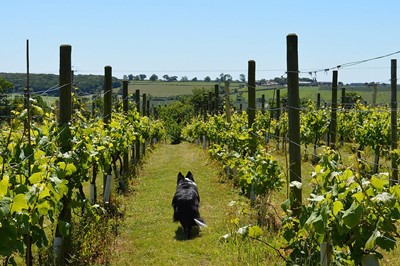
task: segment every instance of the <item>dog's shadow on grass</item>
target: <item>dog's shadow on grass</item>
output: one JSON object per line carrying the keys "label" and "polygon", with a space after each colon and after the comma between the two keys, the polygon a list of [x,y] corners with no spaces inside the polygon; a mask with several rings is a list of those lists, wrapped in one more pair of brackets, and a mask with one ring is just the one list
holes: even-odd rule
{"label": "dog's shadow on grass", "polygon": [[196,238],[200,237],[200,231],[199,227],[195,226],[192,227],[191,237],[192,238],[188,239],[184,233],[184,232],[181,226],[179,226],[175,232],[175,239],[179,241],[183,241],[190,240]]}

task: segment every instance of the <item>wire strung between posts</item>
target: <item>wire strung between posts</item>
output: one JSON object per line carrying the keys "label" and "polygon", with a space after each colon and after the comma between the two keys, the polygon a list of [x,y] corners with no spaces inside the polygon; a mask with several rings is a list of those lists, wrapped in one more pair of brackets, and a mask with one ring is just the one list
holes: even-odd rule
{"label": "wire strung between posts", "polygon": [[372,61],[377,60],[391,56],[400,53],[400,50],[388,54],[371,58],[362,60],[355,61],[337,65],[337,66],[326,68],[319,69],[310,71],[286,71],[285,74],[290,73],[295,73],[299,74],[302,73],[315,74],[319,72],[327,72],[333,70],[337,70],[352,66],[356,65],[361,64]]}

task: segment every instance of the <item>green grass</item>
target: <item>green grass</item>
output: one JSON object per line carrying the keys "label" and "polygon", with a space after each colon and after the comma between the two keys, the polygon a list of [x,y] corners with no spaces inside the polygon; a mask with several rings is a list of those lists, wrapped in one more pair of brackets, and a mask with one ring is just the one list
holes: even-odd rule
{"label": "green grass", "polygon": [[[300,99],[310,99],[317,102],[317,94],[320,92],[321,102],[325,102],[330,103],[332,98],[332,92],[330,87],[310,86],[300,86],[299,89]],[[340,86],[338,89],[338,94],[337,98],[339,103],[341,102],[341,91],[342,87],[346,88],[346,93],[356,93],[362,97],[362,99],[370,103],[372,102],[372,95],[373,87],[354,87]],[[266,100],[270,99],[276,99],[276,91],[274,96],[274,90],[264,90],[268,88],[270,89],[273,88],[280,89],[280,93],[281,97],[287,97],[287,88],[279,86],[272,86],[268,87],[264,86],[257,86],[256,91],[256,98],[261,98],[264,93]],[[387,86],[383,87],[383,86],[378,88],[377,103],[388,104],[390,103],[391,92],[390,91],[390,87]],[[247,87],[239,90],[239,91],[244,93],[242,95],[244,99],[247,99]]]}
{"label": "green grass", "polygon": [[[155,82],[147,81],[130,81],[128,89],[128,93],[134,93],[138,88],[141,94],[145,93],[154,97],[167,97],[179,95],[191,95],[194,88],[202,88],[209,89],[213,91],[216,84],[223,86],[223,83],[209,82],[191,82],[193,81],[185,82],[167,82],[159,81]],[[239,87],[240,83],[235,82],[230,84],[231,90]]]}
{"label": "green grass", "polygon": [[[210,162],[206,153],[197,146],[190,144],[184,143],[177,145],[162,145],[151,154],[144,166],[133,192],[125,201],[125,221],[121,227],[114,253],[110,265],[251,265],[264,264],[268,261],[270,265],[278,265],[282,262],[262,244],[245,241],[235,238],[228,242],[220,241],[221,237],[233,229],[230,219],[236,216],[236,209],[227,206],[231,200],[240,200],[238,190],[232,187],[229,182],[223,183],[219,177],[218,166]],[[193,174],[201,196],[201,202],[200,213],[207,222],[208,227],[199,232],[198,236],[190,240],[185,240],[179,224],[172,222],[172,212],[171,202],[176,186],[176,178],[179,171],[185,174],[190,170]]]}

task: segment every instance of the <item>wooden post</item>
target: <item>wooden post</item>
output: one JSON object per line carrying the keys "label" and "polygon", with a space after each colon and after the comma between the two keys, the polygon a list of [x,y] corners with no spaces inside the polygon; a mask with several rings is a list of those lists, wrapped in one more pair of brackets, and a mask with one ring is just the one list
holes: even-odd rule
{"label": "wooden post", "polygon": [[225,104],[226,112],[227,122],[230,123],[231,123],[231,114],[230,99],[230,94],[229,85],[230,85],[229,81],[225,81],[224,92],[225,90]]}
{"label": "wooden post", "polygon": [[[123,100],[123,110],[126,117],[127,115],[129,110],[128,95],[128,80],[123,80],[123,96],[122,94]],[[129,154],[126,150],[123,155],[123,174],[126,176],[128,172],[129,166]]]}
{"label": "wooden post", "polygon": [[146,116],[147,112],[146,113],[147,107],[147,97],[146,93],[143,93],[142,98],[142,116]]}
{"label": "wooden post", "polygon": [[330,141],[330,145],[334,150],[336,146],[337,116],[337,97],[338,77],[338,71],[334,69],[333,73],[332,88],[332,101],[331,110],[332,108],[331,115],[331,121],[330,128],[331,134]]}
{"label": "wooden post", "polygon": [[203,95],[203,121],[206,122],[207,120],[208,103],[208,99],[207,95]]}
{"label": "wooden post", "polygon": [[[397,129],[397,60],[392,58],[391,63],[391,133],[392,137],[391,148],[392,151],[396,149],[397,149],[398,136]],[[398,183],[398,168],[397,159],[396,161],[397,157],[392,155],[392,162],[391,160],[392,171],[391,184],[394,185]]]}
{"label": "wooden post", "polygon": [[346,97],[346,88],[343,87],[341,91],[341,104],[343,109],[346,109],[347,108]]}
{"label": "wooden post", "polygon": [[[72,47],[69,45],[60,45],[60,64],[59,75],[60,97],[60,103],[59,126],[60,133],[59,136],[61,148],[61,152],[65,153],[71,150],[71,141],[70,143],[71,134],[69,128],[69,123],[71,119],[72,106],[71,95],[72,84],[71,83],[71,55]],[[72,235],[63,236],[60,230],[60,223],[67,223],[71,224],[72,218],[70,204],[74,186],[71,181],[71,176],[67,176],[68,186],[69,190],[67,195],[63,196],[62,200],[63,207],[59,215],[59,225],[56,229],[53,249],[55,252],[57,263],[63,265],[71,258],[72,252]]]}
{"label": "wooden post", "polygon": [[149,118],[150,116],[150,101],[148,98],[146,105],[146,114]]}
{"label": "wooden post", "polygon": [[377,93],[378,83],[375,82],[373,88],[372,103],[373,108],[375,106],[376,106],[377,97]]}
{"label": "wooden post", "polygon": [[137,89],[135,92],[135,100],[136,110],[140,115],[140,90]]}
{"label": "wooden post", "polygon": [[[104,82],[104,107],[103,120],[106,128],[108,127],[111,121],[112,99],[112,70],[111,66],[105,66],[104,71],[105,69]],[[103,179],[103,199],[104,203],[108,204],[110,200],[112,183],[112,176],[111,174],[112,168],[111,165],[109,169],[104,169],[106,170],[106,174],[104,174]]]}
{"label": "wooden post", "polygon": [[321,100],[320,93],[317,93],[317,109],[320,109],[321,104]]}
{"label": "wooden post", "polygon": [[105,66],[104,71],[105,69],[104,84],[104,109],[103,120],[106,125],[110,124],[111,118],[111,114],[112,100],[111,102],[112,96],[112,70],[111,66]]}
{"label": "wooden post", "polygon": [[265,99],[265,95],[263,93],[262,95],[261,108],[263,115],[265,112],[265,103],[266,103]]}
{"label": "wooden post", "polygon": [[[142,116],[147,116],[147,97],[146,93],[143,93],[142,98]],[[142,147],[141,156],[144,156],[145,155],[146,145],[146,140],[144,140],[144,144],[143,142]]]}
{"label": "wooden post", "polygon": [[[279,121],[281,112],[281,108],[280,103],[281,102],[280,95],[280,89],[277,89],[276,92],[276,121]],[[276,149],[279,150],[280,136],[280,132],[279,128],[276,128],[275,134],[276,136]]]}
{"label": "wooden post", "polygon": [[[294,216],[299,218],[301,213],[302,197],[302,191],[301,186],[297,185],[302,182],[301,173],[301,163],[300,140],[300,110],[299,87],[298,53],[298,38],[296,34],[289,34],[287,37],[287,68],[288,90],[288,117],[289,127],[288,131],[289,141],[289,158],[290,168],[289,173],[291,188],[290,186],[292,203],[291,208]],[[294,185],[293,182],[299,182]]]}
{"label": "wooden post", "polygon": [[209,114],[213,114],[212,103],[212,97],[213,95],[212,94],[214,93],[210,92],[209,91],[208,98],[208,110]]}
{"label": "wooden post", "polygon": [[215,114],[219,114],[220,109],[219,108],[220,105],[219,100],[219,86],[220,85],[216,84],[215,83],[214,88],[215,101],[214,106],[215,110],[214,111]]}
{"label": "wooden post", "polygon": [[[256,108],[256,95],[255,91],[256,87],[256,78],[255,74],[256,70],[256,65],[254,60],[249,60],[248,63],[248,128],[251,129],[253,124],[255,120]],[[250,140],[249,147],[251,155],[255,154],[255,153],[257,146],[257,142],[256,138],[254,134],[250,134]]]}
{"label": "wooden post", "polygon": [[[139,164],[140,162],[141,155],[140,152],[140,140],[137,138],[135,142],[135,154],[134,158],[135,164]],[[136,90],[135,96],[136,108],[138,113],[140,114],[140,90]]]}
{"label": "wooden post", "polygon": [[[24,107],[27,111],[27,117],[24,123],[24,131],[27,135],[28,147],[28,151],[26,155],[28,159],[28,167],[27,165],[28,176],[32,175],[31,174],[31,166],[33,162],[33,152],[31,142],[31,119],[30,96],[30,84],[29,61],[29,40],[26,40],[26,66],[27,70],[26,77],[26,84],[24,102]],[[32,238],[31,234],[24,235],[24,241],[26,245],[26,254],[25,259],[26,265],[30,266],[33,265],[32,244]],[[28,179],[25,180],[28,181]]]}

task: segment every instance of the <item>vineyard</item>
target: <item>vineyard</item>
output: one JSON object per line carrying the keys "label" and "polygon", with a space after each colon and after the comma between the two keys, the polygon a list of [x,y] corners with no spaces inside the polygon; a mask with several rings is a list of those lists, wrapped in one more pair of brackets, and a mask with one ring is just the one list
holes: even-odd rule
{"label": "vineyard", "polygon": [[[72,92],[71,71],[67,69],[67,75],[60,74],[60,108],[49,113],[45,112],[29,98],[29,92],[25,103],[12,111],[12,119],[2,125],[0,143],[1,147],[0,216],[0,257],[3,265],[16,264],[16,257],[25,257],[25,263],[30,266],[34,262],[41,265],[53,262],[57,264],[78,264],[77,260],[84,264],[90,263],[90,257],[97,252],[98,256],[102,256],[96,248],[96,241],[107,241],[106,235],[110,233],[118,213],[112,195],[115,191],[123,192],[127,190],[129,176],[132,176],[133,165],[138,165],[146,149],[146,145],[152,145],[155,140],[161,140],[166,136],[161,122],[139,114],[137,106],[127,102],[127,96],[111,110],[111,86],[105,86],[104,109],[104,116],[99,117],[93,116]],[[87,240],[80,244],[72,239],[83,233],[82,239],[93,238],[92,242]],[[60,46],[61,54],[70,51],[70,46]],[[45,252],[51,246],[54,252]],[[100,234],[91,236],[97,229]],[[96,180],[101,173],[103,180]],[[60,70],[64,67],[61,61]],[[81,255],[74,258],[73,254]]]}
{"label": "vineyard", "polygon": [[[288,70],[289,98],[285,106],[256,112],[253,87],[255,63],[249,60],[249,107],[247,112],[231,113],[228,107],[223,115],[216,103],[214,114],[195,119],[184,129],[183,134],[188,141],[201,143],[209,152],[212,157],[220,162],[225,172],[242,190],[258,213],[257,224],[241,224],[238,220],[234,221],[240,234],[259,240],[264,230],[275,228],[277,222],[281,227],[279,245],[270,245],[288,265],[360,265],[368,257],[373,258],[375,266],[379,264],[378,259],[383,259],[383,252],[392,251],[395,247],[399,236],[398,225],[400,217],[400,187],[398,180],[399,151],[397,147],[397,134],[399,122],[397,118],[397,89],[395,72],[396,64],[392,59],[392,104],[390,108],[386,106],[370,106],[357,102],[350,106],[346,104],[337,104],[337,71],[333,71],[332,105],[323,107],[311,101],[300,105],[298,95],[297,69],[293,69],[291,74]],[[313,164],[314,169],[309,179],[302,176],[301,165],[304,160]],[[285,182],[287,190],[286,200],[278,202],[272,200],[283,190]],[[283,154],[287,161],[282,165],[278,164],[272,154]],[[280,205],[283,211],[283,217],[278,210]],[[294,36],[288,36],[288,47],[290,40]],[[298,50],[292,47],[288,51]],[[225,88],[229,88],[229,84],[225,83]],[[309,184],[303,180],[310,180]],[[229,89],[224,92],[229,94]],[[303,195],[303,190],[308,193]]]}
{"label": "vineyard", "polygon": [[[226,222],[230,232],[219,239],[222,244],[261,243],[265,248],[264,253],[272,251],[284,265],[358,265],[363,263],[367,255],[373,255],[376,263],[392,252],[396,251],[399,236],[400,202],[400,188],[397,168],[400,163],[400,151],[397,147],[399,124],[397,106],[397,77],[392,71],[392,105],[369,105],[360,101],[337,103],[337,71],[333,71],[332,100],[330,105],[322,105],[320,101],[300,101],[298,89],[298,76],[296,47],[290,47],[292,35],[288,35],[288,97],[282,100],[278,89],[275,98],[267,106],[263,97],[260,109],[256,107],[255,61],[249,61],[247,110],[231,108],[229,82],[225,82],[223,95],[216,84],[215,91],[204,94],[195,116],[183,128],[180,136],[187,141],[201,145],[220,168],[222,179],[238,187],[244,203],[232,200],[228,205],[240,209]],[[127,192],[147,150],[160,140],[166,139],[168,124],[149,115],[149,100],[136,89],[134,102],[129,102],[128,82],[124,80],[122,97],[112,99],[112,70],[110,66],[105,67],[103,98],[99,110],[90,110],[76,95],[71,73],[71,47],[63,44],[60,48],[59,104],[49,112],[44,110],[30,97],[28,84],[24,103],[13,108],[10,118],[2,124],[0,140],[1,149],[0,164],[0,262],[4,265],[25,265],[70,264],[77,265],[108,264],[111,250],[107,243],[116,237],[123,215],[118,206]],[[301,169],[304,164],[311,165],[312,174]],[[242,218],[250,213],[254,215],[251,220]]]}

